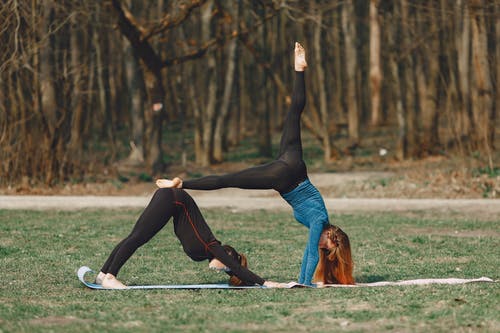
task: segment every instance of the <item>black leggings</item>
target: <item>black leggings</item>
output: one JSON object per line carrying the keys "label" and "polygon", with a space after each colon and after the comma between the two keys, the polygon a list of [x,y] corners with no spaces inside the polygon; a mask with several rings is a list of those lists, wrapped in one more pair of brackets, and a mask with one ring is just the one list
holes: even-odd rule
{"label": "black leggings", "polygon": [[262,278],[241,265],[241,263],[228,254],[225,249],[213,234],[192,197],[186,191],[179,189],[163,188],[156,191],[151,201],[139,218],[130,234],[116,246],[101,269],[102,273],[110,273],[116,276],[120,269],[138,248],[146,243],[162,229],[169,220],[173,217],[174,231],[187,255],[194,261],[210,260],[216,258],[226,265],[234,275],[249,285],[257,284],[261,285],[265,282]]}
{"label": "black leggings", "polygon": [[176,207],[174,204],[174,196],[172,191],[156,191],[150,202],[137,221],[131,233],[116,246],[101,269],[102,273],[110,273],[116,276],[121,268],[125,263],[134,253],[138,248],[146,243],[158,233],[166,224],[176,211]]}
{"label": "black leggings", "polygon": [[277,159],[269,163],[247,169],[234,173],[218,176],[208,176],[183,182],[183,188],[188,189],[210,190],[229,187],[235,187],[245,189],[273,189],[283,194],[291,191],[299,184],[307,178],[307,172],[305,164],[302,158],[302,146],[301,139],[300,118],[306,102],[305,89],[304,72],[296,72],[296,76],[292,98],[292,103],[289,111],[285,119],[283,131],[280,143],[280,148]]}

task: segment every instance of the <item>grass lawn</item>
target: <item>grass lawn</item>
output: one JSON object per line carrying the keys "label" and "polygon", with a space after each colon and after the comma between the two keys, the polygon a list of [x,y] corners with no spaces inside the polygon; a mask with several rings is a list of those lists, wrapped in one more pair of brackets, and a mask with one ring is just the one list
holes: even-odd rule
{"label": "grass lawn", "polygon": [[[369,332],[500,332],[500,283],[338,289],[201,290],[97,291],[87,289],[77,280],[76,271],[83,264],[98,270],[116,243],[129,232],[141,210],[87,210],[67,212],[49,211],[18,211],[0,210],[0,263],[1,273],[0,332],[176,332],[259,332],[278,331],[331,332],[336,331]],[[369,215],[335,215],[331,220],[349,234],[355,262],[355,277],[360,283],[387,280],[454,277],[473,278],[484,276],[499,280],[500,254],[500,218],[495,221],[474,220],[450,214],[446,216],[414,213],[399,215],[386,213]],[[290,213],[274,213],[261,211],[236,213],[226,210],[211,210],[204,213],[216,237],[248,255],[250,268],[264,278],[286,282],[296,279],[306,239],[306,229],[294,221]],[[226,282],[226,275],[208,270],[207,262],[195,263],[183,253],[170,222],[152,241],[139,250],[123,268],[119,276],[126,284],[189,284]]]}

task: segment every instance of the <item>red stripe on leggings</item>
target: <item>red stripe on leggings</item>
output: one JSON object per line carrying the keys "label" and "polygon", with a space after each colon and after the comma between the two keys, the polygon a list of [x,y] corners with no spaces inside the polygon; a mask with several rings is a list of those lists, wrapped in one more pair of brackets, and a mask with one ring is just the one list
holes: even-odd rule
{"label": "red stripe on leggings", "polygon": [[191,217],[184,203],[183,202],[175,201],[174,204],[182,206],[184,210],[185,215],[187,216],[188,220],[192,227],[194,231],[196,236],[200,242],[204,245],[206,252],[210,251],[209,246],[213,244],[213,243],[217,243],[217,241],[213,241],[207,244],[202,238],[199,233],[191,218]]}

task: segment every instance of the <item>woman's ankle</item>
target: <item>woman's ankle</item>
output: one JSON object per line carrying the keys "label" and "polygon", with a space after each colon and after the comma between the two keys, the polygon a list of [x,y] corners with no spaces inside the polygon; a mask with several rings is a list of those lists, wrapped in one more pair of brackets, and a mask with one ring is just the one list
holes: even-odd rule
{"label": "woman's ankle", "polygon": [[101,285],[103,280],[104,279],[106,274],[101,271],[100,271],[96,277],[95,282],[97,284]]}

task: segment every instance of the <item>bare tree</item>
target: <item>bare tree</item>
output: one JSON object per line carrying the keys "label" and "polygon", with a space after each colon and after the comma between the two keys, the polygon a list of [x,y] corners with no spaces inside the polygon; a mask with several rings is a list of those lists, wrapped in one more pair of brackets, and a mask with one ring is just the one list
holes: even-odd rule
{"label": "bare tree", "polygon": [[[210,165],[212,161],[213,145],[213,128],[216,111],[217,91],[216,68],[216,61],[214,53],[209,53],[206,58],[206,73],[204,76],[204,86],[207,87],[205,98],[205,106],[202,115],[201,127],[202,149],[199,162],[202,166],[206,166]],[[211,26],[212,16],[213,0],[209,0],[207,5],[203,8],[201,17],[202,25],[202,41],[206,42],[212,38],[212,31]]]}
{"label": "bare tree", "polygon": [[378,10],[379,0],[370,0],[370,7],[369,11],[370,21],[370,70],[369,74],[370,80],[371,104],[371,126],[378,126],[381,121],[381,83],[382,79],[381,60],[381,37],[379,19]]}
{"label": "bare tree", "polygon": [[355,44],[356,38],[356,19],[354,7],[354,3],[350,1],[343,2],[342,11],[342,30],[344,35],[345,51],[346,84],[346,102],[348,113],[348,132],[351,145],[357,145],[359,142],[359,116],[356,83],[357,55],[357,49]]}
{"label": "bare tree", "polygon": [[[236,48],[237,40],[233,39],[228,43],[227,60],[226,59],[227,64],[221,106],[215,123],[213,157],[216,162],[222,162],[223,158],[223,153],[226,123],[230,106],[230,102],[233,91],[233,84],[235,76],[236,62]],[[229,29],[236,33],[239,19],[237,4],[228,3],[228,11],[232,15],[226,19],[230,19]]]}
{"label": "bare tree", "polygon": [[[318,84],[316,88],[319,101],[319,113],[321,117],[321,130],[320,130],[323,140],[324,157],[325,161],[329,161],[331,154],[331,148],[328,130],[328,120],[327,99],[325,86],[326,82],[323,66],[314,66],[315,74]],[[322,64],[322,49],[323,49],[321,41],[322,23],[322,19],[323,13],[319,10],[316,11],[316,20],[313,35],[313,46],[314,64]]]}
{"label": "bare tree", "polygon": [[[293,78],[291,52],[295,39],[303,42],[308,50],[311,67],[308,76],[308,107],[302,118],[305,127],[324,150],[324,161],[334,159],[343,151],[356,147],[365,134],[360,128],[368,128],[367,136],[381,131],[398,134],[393,146],[399,159],[418,158],[429,154],[454,153],[457,146],[463,156],[479,152],[493,169],[498,121],[500,62],[499,1],[474,0],[316,1],[309,2],[272,0],[227,2],[218,0],[180,0],[149,2],[134,0],[110,0],[102,2],[35,0],[5,0],[0,9],[0,184],[17,183],[22,187],[38,181],[49,185],[85,179],[86,174],[100,176],[104,167],[111,176],[124,160],[149,174],[159,174],[164,168],[164,161],[174,158],[182,149],[182,165],[194,151],[195,163],[206,166],[223,160],[227,143],[234,145],[250,134],[260,141],[260,157],[271,156],[271,136],[280,126],[288,105]],[[344,147],[336,147],[344,135],[344,125],[349,137]]]}
{"label": "bare tree", "polygon": [[472,69],[473,67],[472,75],[474,86],[472,93],[472,107],[476,129],[474,139],[479,148],[485,151],[488,157],[490,167],[493,169],[493,164],[490,139],[494,128],[490,118],[493,107],[493,89],[490,74],[491,73],[488,58],[487,30],[486,26],[483,2],[479,0],[469,0],[468,4],[472,15]]}
{"label": "bare tree", "polygon": [[73,15],[70,19],[71,27],[70,45],[71,49],[71,64],[70,71],[72,74],[72,94],[70,104],[71,124],[70,137],[71,137],[67,153],[69,159],[77,159],[80,157],[78,153],[82,148],[83,143],[81,135],[83,131],[84,111],[85,111],[82,91],[83,89],[83,73],[81,69],[81,45],[83,39],[77,26],[79,25],[77,15]]}
{"label": "bare tree", "polygon": [[463,1],[459,0],[456,7],[456,11],[455,15],[456,19],[456,25],[457,29],[455,42],[457,53],[458,80],[459,108],[456,117],[456,121],[453,128],[458,144],[462,147],[463,140],[471,135],[471,124],[469,116],[471,112],[470,85],[470,66],[471,36],[470,15],[468,7]]}
{"label": "bare tree", "polygon": [[495,49],[496,50],[494,66],[496,69],[495,78],[496,76],[496,86],[495,97],[496,95],[495,105],[492,111],[491,120],[493,127],[490,139],[492,151],[496,148],[494,143],[497,135],[499,135],[498,130],[498,114],[499,116],[498,108],[500,108],[500,2],[496,1],[495,10],[494,25],[496,30],[494,31]]}

